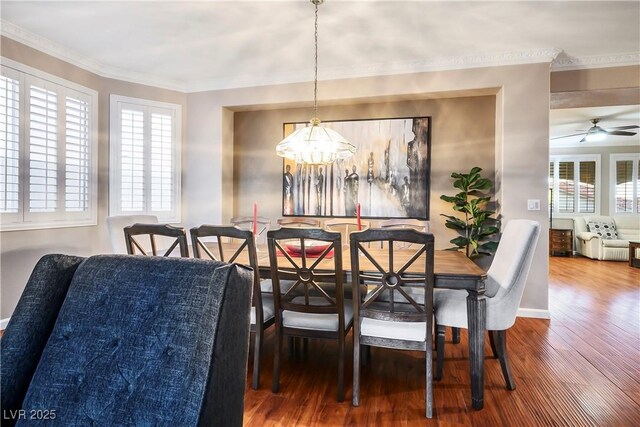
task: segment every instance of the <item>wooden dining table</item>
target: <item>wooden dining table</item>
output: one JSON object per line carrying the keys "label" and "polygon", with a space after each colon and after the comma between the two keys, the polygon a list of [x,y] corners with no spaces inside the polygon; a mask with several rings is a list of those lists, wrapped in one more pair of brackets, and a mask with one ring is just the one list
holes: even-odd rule
{"label": "wooden dining table", "polygon": [[[472,408],[482,410],[484,401],[484,340],[486,311],[485,290],[486,272],[463,254],[456,251],[436,250],[434,254],[434,264],[435,288],[463,290],[467,292],[468,339],[470,358]],[[258,266],[261,278],[271,278],[271,272],[268,249],[266,245],[257,245]],[[399,269],[416,251],[410,249],[394,249],[394,266]],[[385,258],[388,265],[388,249],[376,248],[370,248],[366,250],[380,263],[384,266]],[[350,251],[348,247],[343,247],[341,251],[344,274],[350,276],[351,270]],[[367,257],[362,256],[360,260],[360,268],[364,271],[376,271],[375,267]],[[330,258],[325,258],[319,262],[317,268],[330,270],[334,270],[334,261]],[[235,243],[223,243],[222,246],[227,258],[235,252],[239,245]],[[405,271],[409,273],[424,274],[424,267],[420,271],[419,263],[415,263]],[[242,264],[248,264],[247,254],[240,254],[235,262]],[[218,243],[207,243],[207,247],[215,253],[218,249]]]}

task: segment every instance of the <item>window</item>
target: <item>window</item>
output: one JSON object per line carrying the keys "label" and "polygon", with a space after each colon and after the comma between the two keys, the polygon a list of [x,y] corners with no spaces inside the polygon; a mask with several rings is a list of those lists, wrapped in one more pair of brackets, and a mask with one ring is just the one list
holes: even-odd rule
{"label": "window", "polygon": [[552,205],[554,214],[566,215],[585,214],[599,214],[600,168],[600,155],[581,155],[579,156],[550,156],[549,187],[553,194]]}
{"label": "window", "polygon": [[9,60],[3,58],[0,80],[0,226],[2,230],[13,230],[96,225],[97,219],[97,92]]}
{"label": "window", "polygon": [[181,105],[177,105],[111,95],[110,168],[110,215],[147,214],[156,215],[162,222],[179,222],[181,213],[180,166]]}
{"label": "window", "polygon": [[610,192],[611,198],[610,207],[611,213],[640,213],[640,178],[639,174],[640,162],[640,154],[612,154],[610,162],[611,179],[610,177],[611,188]]}

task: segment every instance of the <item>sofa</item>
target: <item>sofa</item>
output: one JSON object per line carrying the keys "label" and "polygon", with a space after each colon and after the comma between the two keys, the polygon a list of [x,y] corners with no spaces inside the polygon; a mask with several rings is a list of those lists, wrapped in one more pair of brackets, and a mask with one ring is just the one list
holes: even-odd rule
{"label": "sofa", "polygon": [[63,255],[47,255],[37,263],[1,340],[1,380],[2,426],[29,425],[34,422],[72,426],[152,425],[157,426],[241,426],[246,378],[252,279],[251,269],[218,262],[180,258],[138,257],[123,255],[101,255],[85,259]]}
{"label": "sofa", "polygon": [[574,231],[576,239],[576,249],[577,253],[592,259],[618,261],[629,261],[629,241],[640,241],[640,214],[627,214],[625,215],[603,216],[592,216],[578,217],[574,219]]}

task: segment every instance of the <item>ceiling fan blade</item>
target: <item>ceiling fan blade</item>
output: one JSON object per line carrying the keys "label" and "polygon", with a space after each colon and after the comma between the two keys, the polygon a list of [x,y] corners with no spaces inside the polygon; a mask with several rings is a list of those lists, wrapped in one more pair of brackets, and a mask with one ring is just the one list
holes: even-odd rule
{"label": "ceiling fan blade", "polygon": [[586,135],[578,142],[581,143],[582,143],[586,141]]}
{"label": "ceiling fan blade", "polygon": [[635,129],[639,129],[640,127],[639,125],[627,125],[623,126],[617,126],[611,127],[608,129],[617,130],[622,130]]}
{"label": "ceiling fan blade", "polygon": [[571,137],[582,135],[586,134],[583,132],[580,133],[567,135],[550,138],[550,140],[552,140]]}
{"label": "ceiling fan blade", "polygon": [[616,130],[612,131],[607,131],[605,132],[609,135],[620,136],[633,136],[637,134],[636,132],[621,131],[617,131]]}

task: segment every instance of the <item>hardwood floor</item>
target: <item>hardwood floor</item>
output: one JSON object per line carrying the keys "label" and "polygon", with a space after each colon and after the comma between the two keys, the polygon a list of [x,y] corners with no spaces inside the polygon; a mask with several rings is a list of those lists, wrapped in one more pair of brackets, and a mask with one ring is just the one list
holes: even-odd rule
{"label": "hardwood floor", "polygon": [[[292,358],[285,349],[278,395],[271,392],[271,379],[273,348],[273,328],[267,335],[260,391],[250,389],[251,374],[247,376],[244,423],[248,426],[283,425],[427,425],[520,426],[524,425],[575,426],[640,426],[640,270],[629,267],[628,263],[597,261],[581,258],[554,258],[550,259],[550,301],[551,320],[519,318],[508,334],[508,347],[512,370],[517,386],[515,392],[506,389],[498,360],[488,356],[485,363],[485,408],[479,411],[471,409],[467,335],[463,329],[460,345],[451,344],[449,335],[446,347],[443,380],[434,384],[435,415],[433,420],[424,419],[424,356],[417,352],[372,349],[370,361],[362,370],[360,408],[351,406],[351,359],[346,362],[346,395],[343,404],[336,401],[337,373],[337,344],[311,340],[307,353]],[[488,339],[485,340],[486,355],[491,355]],[[351,336],[347,348],[351,353]]]}

